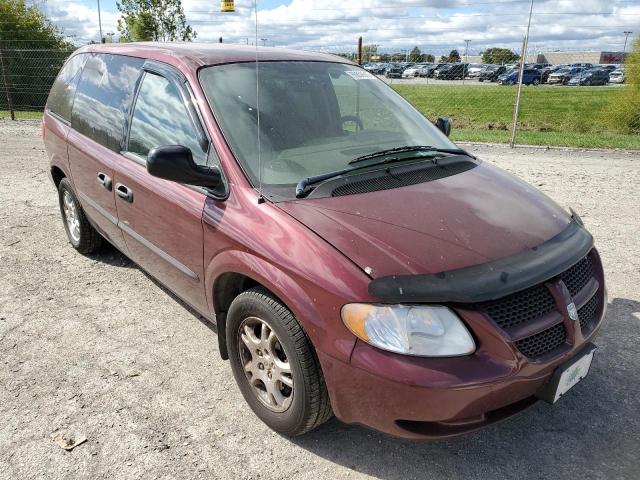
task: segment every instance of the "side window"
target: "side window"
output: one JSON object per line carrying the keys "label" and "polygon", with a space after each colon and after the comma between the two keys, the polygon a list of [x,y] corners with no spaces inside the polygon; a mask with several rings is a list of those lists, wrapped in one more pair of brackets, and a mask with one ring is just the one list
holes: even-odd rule
{"label": "side window", "polygon": [[70,120],[71,116],[71,110],[77,82],[81,70],[87,57],[87,54],[80,54],[72,57],[67,61],[61,70],[52,87],[45,107],[66,120]]}
{"label": "side window", "polygon": [[152,148],[167,145],[181,145],[191,149],[194,161],[198,164],[203,165],[207,163],[206,155],[198,143],[196,131],[177,87],[172,83],[163,77],[152,73],[145,73],[137,98],[132,117],[127,150],[145,158]]}
{"label": "side window", "polygon": [[84,67],[78,84],[71,117],[71,122],[74,129],[110,149],[120,152],[125,120],[132,100],[136,83],[141,73],[141,68],[144,60],[137,58],[117,55],[103,54],[95,54],[88,58]]}

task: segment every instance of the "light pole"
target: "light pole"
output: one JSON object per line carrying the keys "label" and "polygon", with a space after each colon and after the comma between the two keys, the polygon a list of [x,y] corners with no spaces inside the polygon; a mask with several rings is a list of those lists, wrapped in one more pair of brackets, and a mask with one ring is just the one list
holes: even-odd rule
{"label": "light pole", "polygon": [[466,45],[465,48],[465,63],[463,67],[463,84],[464,86],[467,69],[468,61],[468,50],[469,44],[471,40],[467,39],[464,40],[464,41]]}
{"label": "light pole", "polygon": [[624,31],[625,39],[623,51],[623,57],[626,53],[626,48],[629,35],[633,33],[634,32],[628,31]]}
{"label": "light pole", "polygon": [[99,43],[101,43],[103,42],[103,38],[101,21],[101,17],[100,0],[97,0],[98,13],[99,27]]}
{"label": "light pole", "polygon": [[262,38],[260,39],[263,43],[263,46],[266,46],[266,43],[268,39],[266,38]]}
{"label": "light pole", "polygon": [[530,4],[530,8],[526,34],[524,39],[518,75],[518,83],[516,93],[516,100],[514,108],[512,131],[510,147],[514,149],[517,128],[517,124],[519,112],[522,83],[523,72],[526,59],[532,15],[534,0],[531,0]]}

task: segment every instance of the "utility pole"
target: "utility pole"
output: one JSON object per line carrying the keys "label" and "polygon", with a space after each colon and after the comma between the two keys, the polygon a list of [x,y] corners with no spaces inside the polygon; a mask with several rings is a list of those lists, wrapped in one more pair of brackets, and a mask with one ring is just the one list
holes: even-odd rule
{"label": "utility pole", "polygon": [[514,108],[512,131],[510,146],[512,149],[515,145],[515,141],[519,111],[524,66],[526,61],[526,56],[528,45],[529,36],[534,0],[531,0],[530,4],[530,8],[526,34],[524,38],[519,71],[518,78],[518,82],[516,94],[516,100]]}
{"label": "utility pole", "polygon": [[625,39],[623,51],[623,58],[626,53],[626,48],[629,35],[633,33],[634,32],[628,31],[624,31]]}
{"label": "utility pole", "polygon": [[358,40],[357,52],[357,56],[358,64],[362,66],[363,40],[361,35]]}
{"label": "utility pole", "polygon": [[464,41],[466,45],[465,48],[465,63],[463,67],[463,86],[465,82],[466,73],[468,62],[468,50],[469,44],[471,40],[467,39],[464,40]]}
{"label": "utility pole", "polygon": [[102,30],[101,17],[100,0],[97,0],[98,13],[99,27],[99,43],[103,43],[104,42]]}

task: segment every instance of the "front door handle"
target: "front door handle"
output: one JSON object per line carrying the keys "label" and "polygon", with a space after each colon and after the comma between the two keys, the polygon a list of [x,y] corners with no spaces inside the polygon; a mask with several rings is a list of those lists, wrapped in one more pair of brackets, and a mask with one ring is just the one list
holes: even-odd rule
{"label": "front door handle", "polygon": [[133,202],[133,191],[126,186],[120,183],[116,183],[116,192],[118,196],[122,198],[128,202]]}
{"label": "front door handle", "polygon": [[100,184],[105,188],[110,191],[111,191],[112,187],[112,180],[109,176],[102,172],[97,173],[97,179]]}

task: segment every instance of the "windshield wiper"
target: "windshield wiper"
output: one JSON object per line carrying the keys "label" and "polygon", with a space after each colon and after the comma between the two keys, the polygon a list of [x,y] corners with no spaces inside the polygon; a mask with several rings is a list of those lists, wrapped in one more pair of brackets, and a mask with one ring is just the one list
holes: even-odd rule
{"label": "windshield wiper", "polygon": [[[388,157],[376,162],[369,163],[365,165],[357,165],[334,171],[329,172],[322,174],[305,178],[298,183],[296,187],[296,198],[301,198],[305,196],[305,191],[307,186],[314,184],[360,169],[392,163],[408,160],[415,159],[415,157],[397,158],[399,157]],[[429,159],[427,156],[423,159]]]}
{"label": "windshield wiper", "polygon": [[[468,156],[475,159],[476,157],[461,149],[450,149],[419,145],[415,146],[403,146],[385,150],[362,156],[350,161],[348,165],[354,165],[346,168],[314,176],[308,177],[300,181],[296,187],[296,198],[301,198],[305,196],[305,191],[307,186],[317,183],[351,172],[355,170],[365,168],[409,160],[414,160],[421,157],[410,156],[406,157],[390,157],[386,156],[396,153],[401,153],[419,151]],[[385,156],[388,157],[376,162],[368,163],[365,165],[356,165],[361,162]],[[424,159],[429,159],[429,157],[424,157]]]}
{"label": "windshield wiper", "polygon": [[362,162],[370,159],[388,155],[397,153],[412,152],[430,152],[450,154],[456,154],[465,155],[475,159],[476,158],[464,150],[456,148],[455,149],[441,148],[432,146],[418,145],[407,145],[383,150],[362,156],[355,158],[349,162],[350,165]]}

